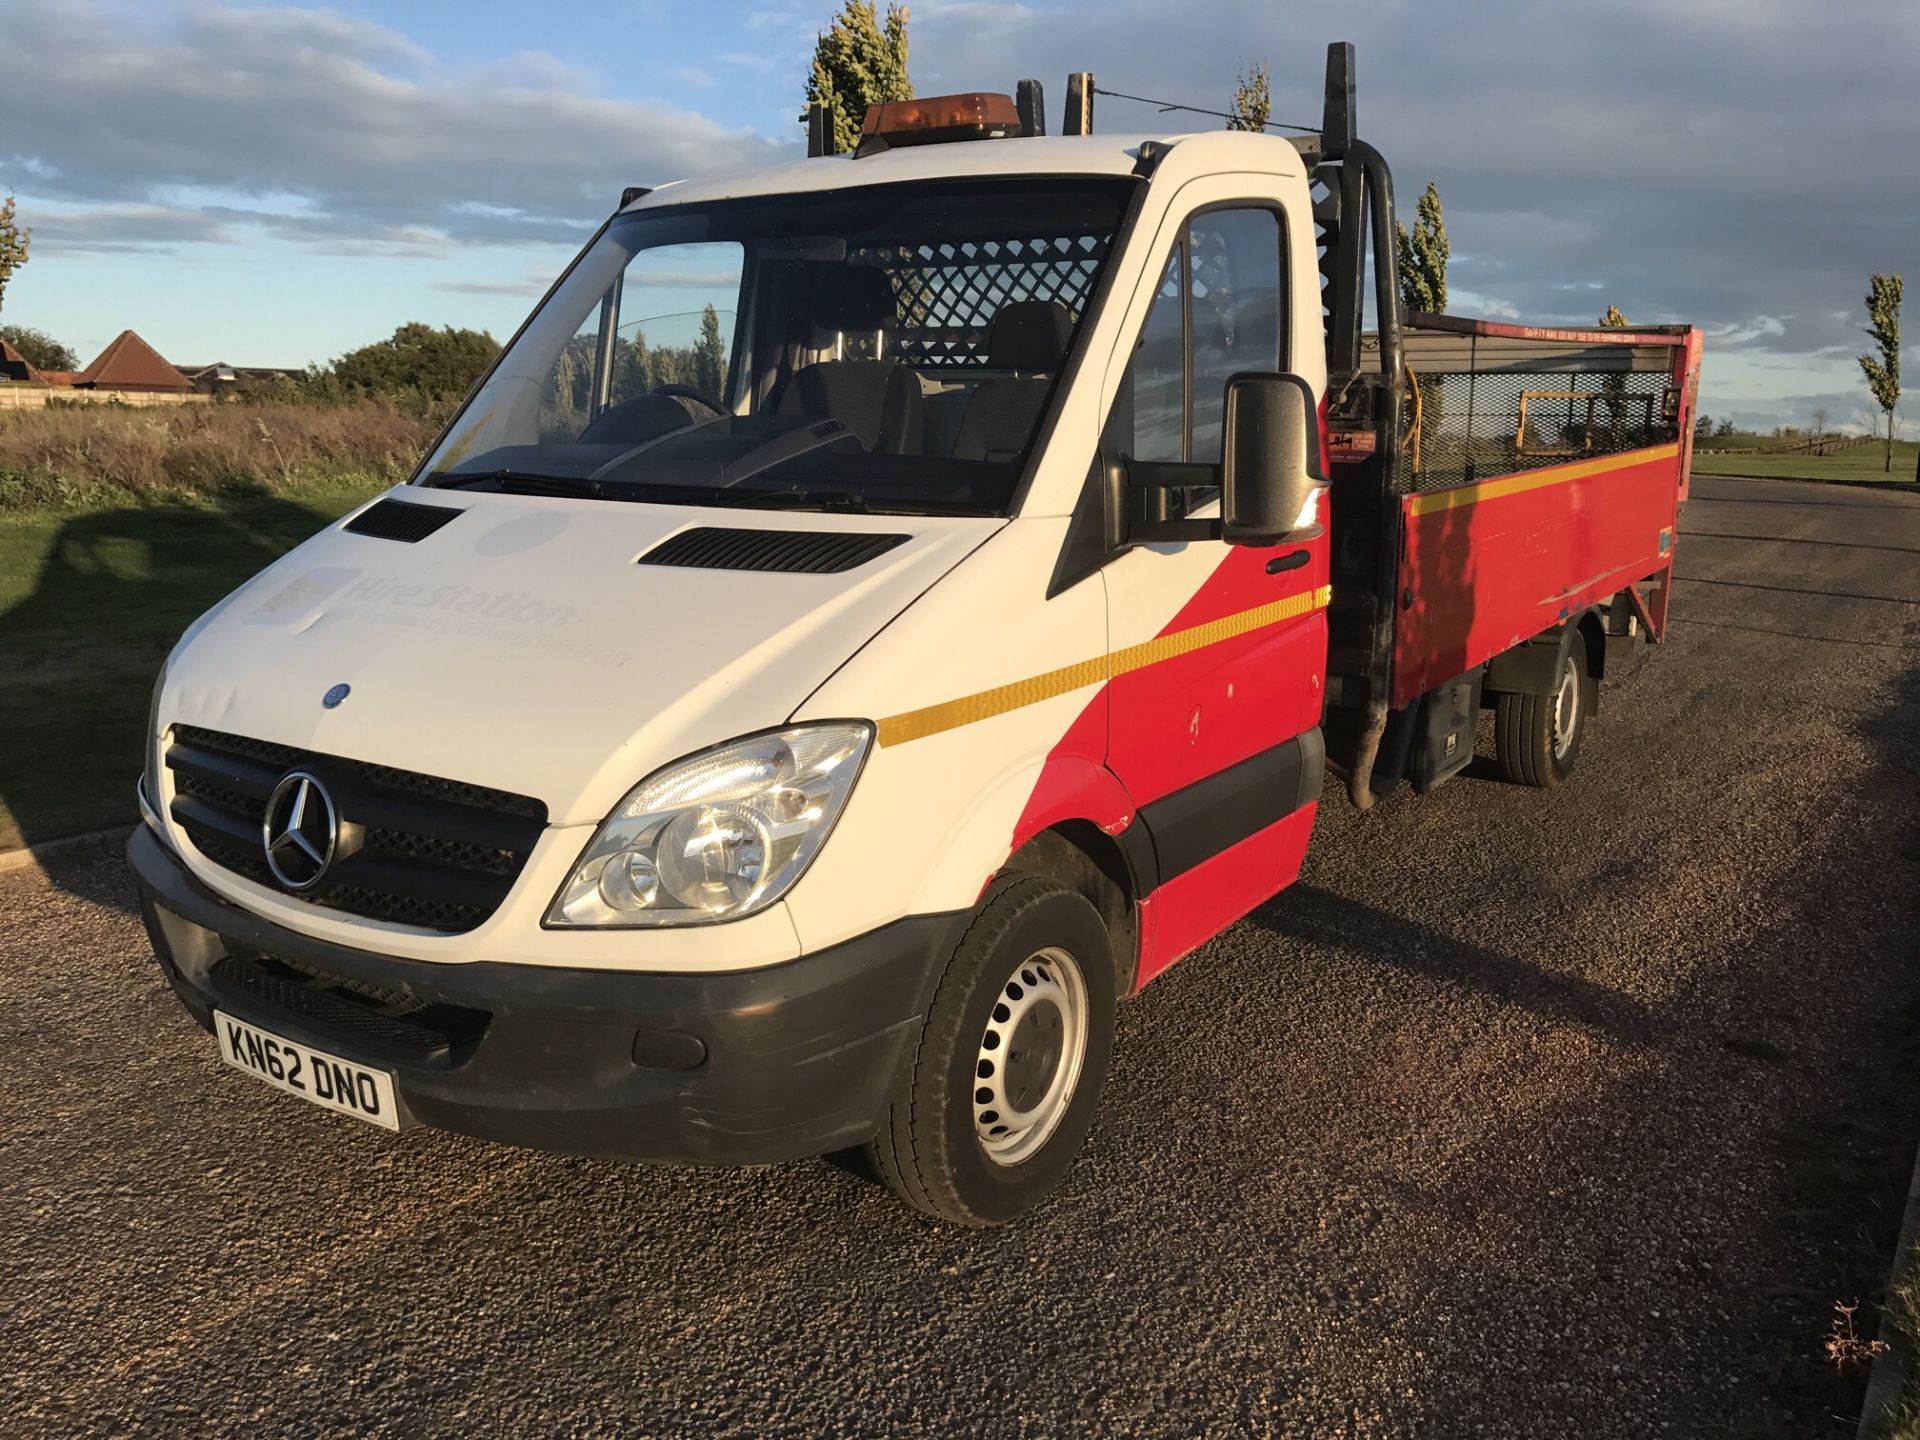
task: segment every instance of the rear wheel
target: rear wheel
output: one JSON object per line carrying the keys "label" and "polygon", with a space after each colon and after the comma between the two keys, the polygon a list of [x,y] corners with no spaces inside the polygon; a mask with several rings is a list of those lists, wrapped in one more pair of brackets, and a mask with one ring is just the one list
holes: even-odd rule
{"label": "rear wheel", "polygon": [[1115,1004],[1114,962],[1105,926],[1086,898],[1047,878],[1019,876],[997,880],[947,965],[919,1038],[866,1155],[874,1172],[896,1195],[929,1216],[972,1227],[1004,1223],[1032,1207],[1059,1182],[1086,1137],[1111,1055]]}
{"label": "rear wheel", "polygon": [[1573,771],[1596,697],[1597,683],[1585,664],[1585,657],[1576,631],[1559,656],[1554,689],[1547,694],[1501,693],[1496,700],[1495,734],[1496,760],[1505,778],[1513,783],[1552,789],[1569,778]]}

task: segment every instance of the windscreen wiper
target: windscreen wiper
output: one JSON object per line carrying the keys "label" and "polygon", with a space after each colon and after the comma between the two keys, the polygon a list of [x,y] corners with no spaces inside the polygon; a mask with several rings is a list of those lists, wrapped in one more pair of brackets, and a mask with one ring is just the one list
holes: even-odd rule
{"label": "windscreen wiper", "polygon": [[502,468],[485,472],[429,478],[436,487],[457,488],[490,485],[505,493],[655,503],[715,504],[726,503],[717,497],[720,493],[706,487],[646,485],[614,482],[584,476],[568,477]]}
{"label": "windscreen wiper", "polygon": [[443,473],[429,476],[427,483],[434,488],[466,488],[489,484],[509,493],[574,496],[582,494],[597,495],[601,493],[597,482],[584,478],[573,478],[504,469],[460,475]]}
{"label": "windscreen wiper", "polygon": [[866,498],[854,492],[815,490],[792,488],[788,489],[752,492],[732,498],[731,502],[745,508],[790,509],[795,510],[814,509],[865,514],[871,510]]}

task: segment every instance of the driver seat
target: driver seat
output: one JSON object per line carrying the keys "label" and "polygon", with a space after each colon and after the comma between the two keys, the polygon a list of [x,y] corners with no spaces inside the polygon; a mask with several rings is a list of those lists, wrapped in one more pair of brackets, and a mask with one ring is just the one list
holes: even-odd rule
{"label": "driver seat", "polygon": [[[868,453],[911,454],[920,450],[924,404],[919,378],[910,366],[885,358],[870,360],[824,360],[809,365],[794,373],[776,405],[776,413],[836,419],[852,431]],[[831,337],[863,332],[883,335],[897,323],[897,300],[887,273],[876,267],[848,265],[824,273],[814,299],[813,324]]]}

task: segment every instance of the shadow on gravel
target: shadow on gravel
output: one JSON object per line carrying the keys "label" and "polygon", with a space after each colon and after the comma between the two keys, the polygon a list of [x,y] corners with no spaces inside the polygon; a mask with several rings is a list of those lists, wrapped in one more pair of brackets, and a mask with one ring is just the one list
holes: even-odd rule
{"label": "shadow on gravel", "polygon": [[[116,834],[54,855],[40,865],[50,884],[62,891],[86,902],[130,915],[140,914],[131,871],[125,858],[126,848],[124,835]],[[150,953],[142,951],[143,958],[151,959]]]}
{"label": "shadow on gravel", "polygon": [[1340,950],[1426,978],[1467,987],[1545,1017],[1590,1027],[1623,1045],[1639,1047],[1653,1043],[1657,1029],[1654,1016],[1640,1001],[1574,975],[1546,970],[1535,964],[1461,941],[1430,926],[1311,885],[1301,883],[1250,917],[1251,923],[1280,936],[1307,944]]}
{"label": "shadow on gravel", "polygon": [[[1920,1132],[1920,921],[1920,666],[1894,680],[1892,703],[1855,726],[1876,757],[1862,782],[1866,823],[1832,835],[1824,863],[1807,884],[1798,951],[1784,962],[1819,966],[1830,953],[1852,963],[1835,976],[1833,1004],[1854,1019],[1848,1045],[1836,1054],[1793,1057],[1793,1064],[1818,1068],[1811,1102],[1795,1107],[1778,1133],[1778,1152],[1792,1184],[1782,1230],[1813,1231],[1834,1268],[1829,1294],[1815,1297],[1822,1309],[1830,1302],[1864,1301],[1857,1323],[1863,1336],[1880,1332],[1880,1314]],[[1826,1377],[1838,1392],[1835,1411],[1857,1416],[1867,1376],[1863,1369]],[[1892,952],[1855,958],[1853,937],[1888,930],[1898,938]]]}
{"label": "shadow on gravel", "polygon": [[[1427,1363],[1448,1374],[1476,1372],[1489,1363],[1478,1339],[1515,1315],[1530,1317],[1531,1332],[1501,1364],[1519,1375],[1564,1375],[1542,1406],[1591,1407],[1613,1373],[1622,1425],[1645,1421],[1632,1377],[1682,1366],[1698,1378],[1693,1393],[1658,1397],[1658,1417],[1639,1432],[1803,1440],[1854,1436],[1868,1370],[1834,1367],[1822,1353],[1836,1305],[1863,1302],[1854,1322],[1862,1339],[1875,1335],[1920,1122],[1920,667],[1891,679],[1885,704],[1851,722],[1872,758],[1840,791],[1809,783],[1804,807],[1772,841],[1795,861],[1778,885],[1782,911],[1652,1008],[1307,885],[1292,890],[1254,917],[1267,930],[1431,979],[1463,985],[1525,1010],[1585,1024],[1647,1049],[1605,1060],[1615,1078],[1598,1092],[1540,1096],[1545,1110],[1510,1133],[1493,1130],[1449,1156],[1435,1183],[1407,1187],[1395,1204],[1442,1236],[1476,1230],[1511,1240],[1483,1248],[1446,1280],[1449,1336],[1423,1335]],[[1734,870],[1712,877],[1704,894],[1730,893],[1758,880]],[[1484,1418],[1469,1400],[1437,1433],[1465,1433]],[[1611,1177],[1637,1174],[1640,1188],[1619,1194]]]}

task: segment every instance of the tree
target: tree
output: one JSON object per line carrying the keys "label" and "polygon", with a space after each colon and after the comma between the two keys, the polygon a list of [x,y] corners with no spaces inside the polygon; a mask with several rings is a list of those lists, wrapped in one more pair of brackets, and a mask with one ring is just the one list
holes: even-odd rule
{"label": "tree", "polygon": [[1430,181],[1418,202],[1412,230],[1396,220],[1395,244],[1399,286],[1404,310],[1443,314],[1447,301],[1446,270],[1450,253],[1441,200],[1435,185]]}
{"label": "tree", "polygon": [[79,369],[78,358],[72,350],[42,330],[20,325],[0,325],[0,340],[12,345],[34,369],[45,371],[75,371]]}
{"label": "tree", "polygon": [[710,396],[720,397],[724,389],[727,376],[726,347],[717,313],[713,304],[708,304],[703,311],[699,341],[695,348],[692,370],[694,386]]}
{"label": "tree", "polygon": [[1823,406],[1816,406],[1811,413],[1812,431],[1816,437],[1824,437],[1828,432],[1829,411]]}
{"label": "tree", "polygon": [[1899,313],[1903,302],[1903,278],[1898,274],[1875,274],[1870,279],[1870,288],[1865,302],[1870,323],[1865,332],[1877,343],[1880,354],[1858,356],[1872,397],[1886,417],[1885,471],[1890,472],[1896,408],[1901,397]]}
{"label": "tree", "polygon": [[845,0],[844,8],[818,37],[806,89],[807,102],[824,102],[830,113],[837,151],[846,152],[856,149],[865,112],[874,104],[913,98],[914,92],[908,72],[907,8],[890,0],[883,25],[877,13],[877,0]]}
{"label": "tree", "polygon": [[1717,423],[1714,432],[1716,438],[1732,437],[1737,433],[1735,425],[1731,418],[1724,418]]}
{"label": "tree", "polygon": [[[1624,444],[1623,432],[1626,407],[1626,384],[1624,378],[1617,375],[1609,375],[1602,381],[1602,390],[1609,415],[1610,442],[1615,449]],[[1610,305],[1598,323],[1604,328],[1627,328],[1629,321],[1616,306]]]}
{"label": "tree", "polygon": [[500,347],[488,332],[446,327],[439,329],[415,321],[398,327],[392,336],[341,356],[321,373],[322,381],[353,391],[394,396],[411,396],[432,400],[464,395],[497,355]]}
{"label": "tree", "polygon": [[1703,412],[1696,417],[1694,425],[1694,434],[1696,438],[1705,438],[1713,434],[1713,422],[1711,416]]}
{"label": "tree", "polygon": [[610,370],[609,398],[616,402],[644,393],[665,379],[661,366],[657,364],[643,331],[636,328],[631,336],[624,341],[616,336]]}
{"label": "tree", "polygon": [[4,302],[5,289],[15,270],[27,263],[32,230],[17,226],[15,218],[15,199],[10,192],[4,202],[0,202],[0,305]]}
{"label": "tree", "polygon": [[1228,120],[1226,128],[1235,131],[1263,132],[1270,116],[1271,107],[1268,64],[1263,62],[1248,68],[1239,78],[1232,101],[1233,116]]}

